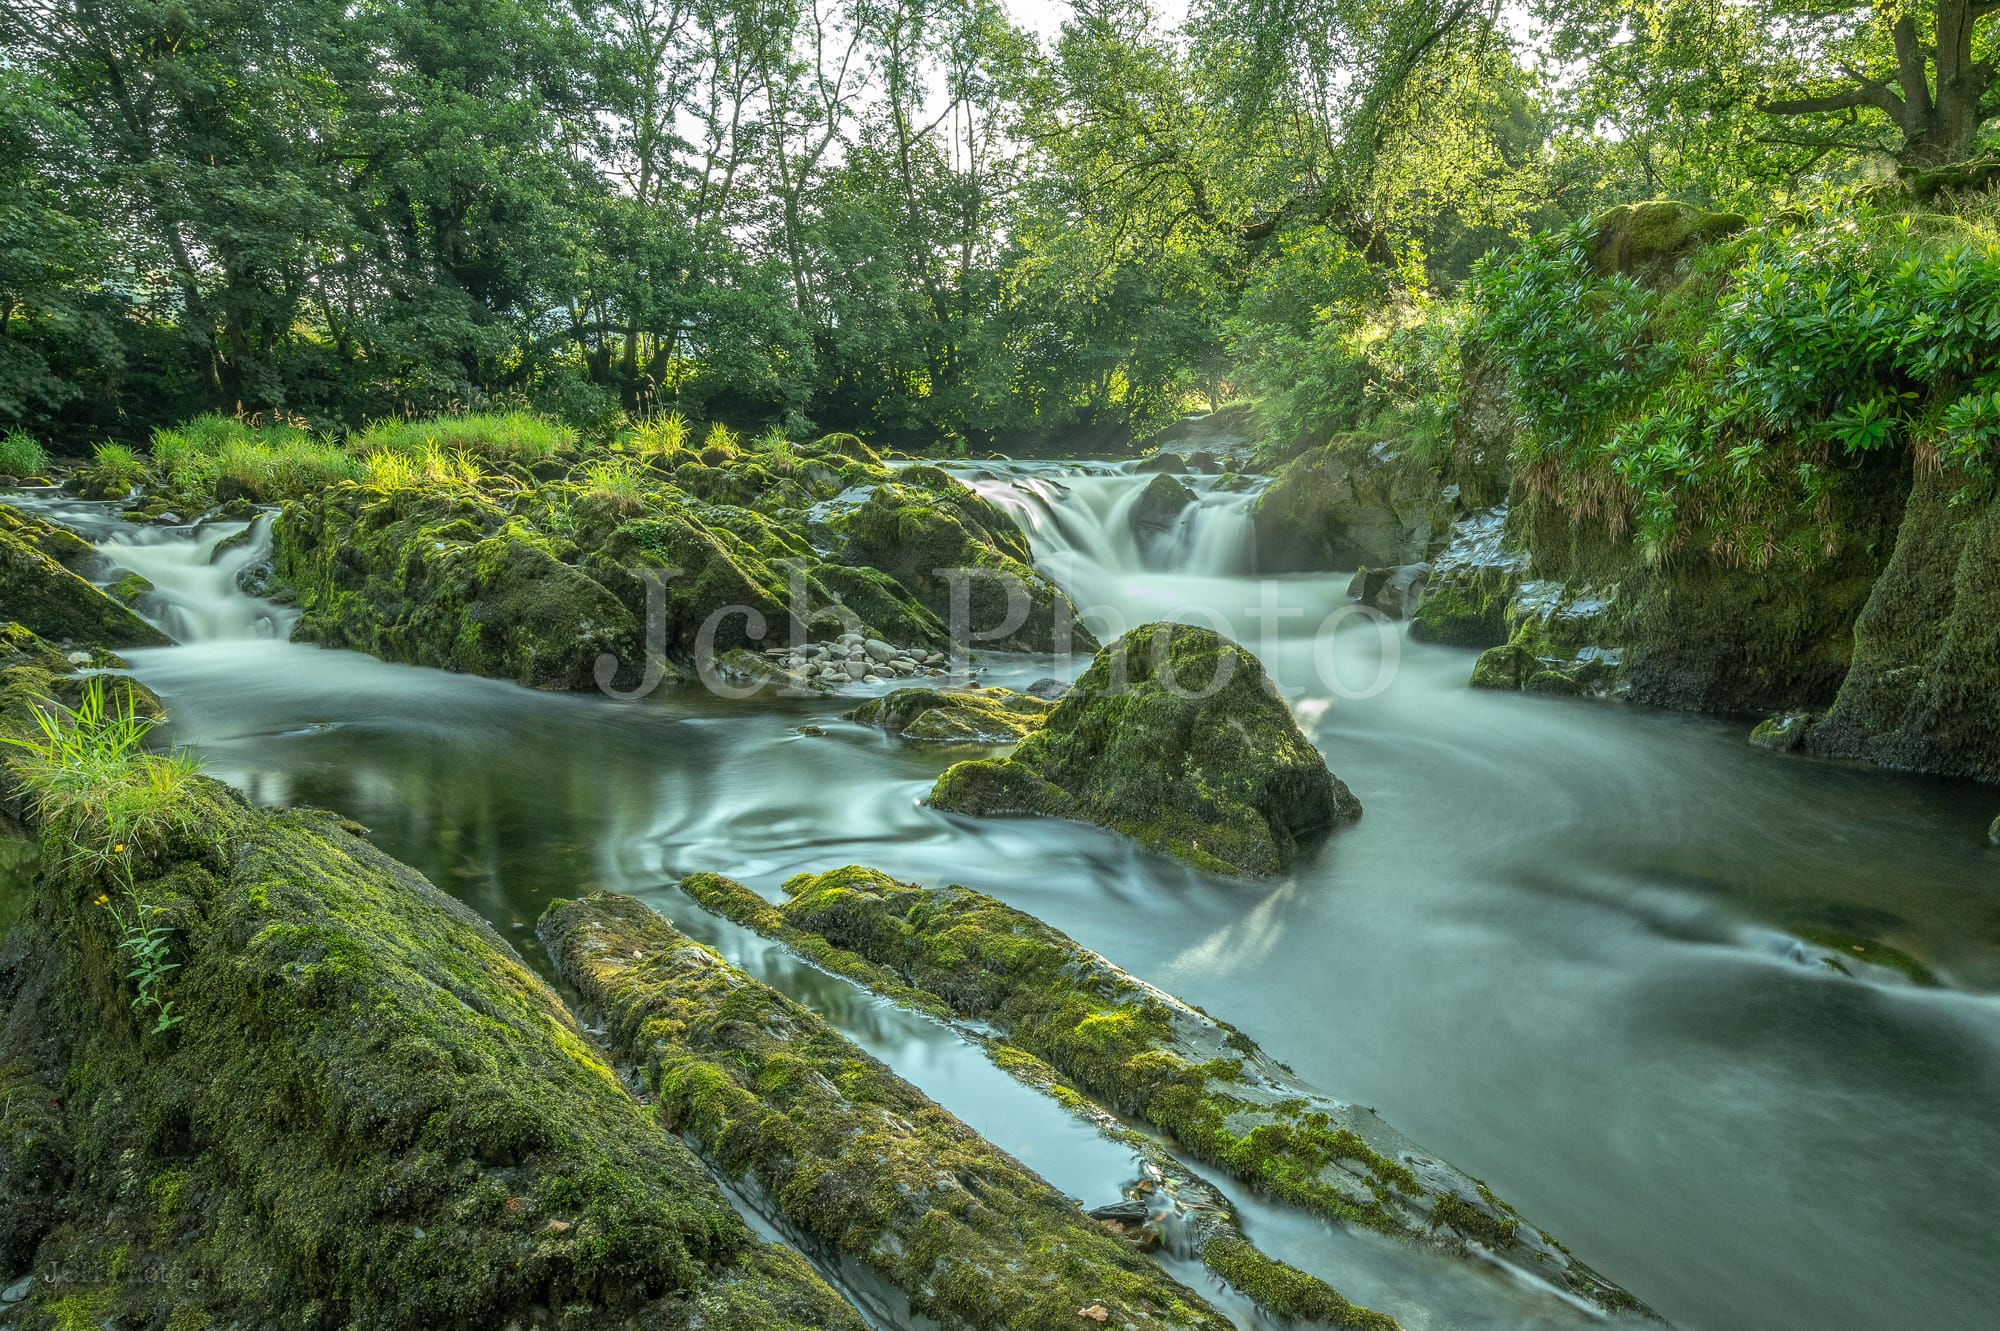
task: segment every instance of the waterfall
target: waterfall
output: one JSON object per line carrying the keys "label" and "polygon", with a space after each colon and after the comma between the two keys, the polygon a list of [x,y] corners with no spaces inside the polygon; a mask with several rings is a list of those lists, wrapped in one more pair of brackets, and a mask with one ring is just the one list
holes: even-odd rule
{"label": "waterfall", "polygon": [[288,637],[297,613],[244,590],[245,576],[270,559],[272,516],[266,512],[252,521],[215,521],[175,526],[136,526],[121,520],[114,505],[74,499],[55,491],[25,491],[7,495],[6,503],[76,529],[94,542],[104,564],[98,572],[101,585],[111,585],[127,574],[137,574],[153,585],[134,602],[134,609],[180,644],[254,640],[283,640]]}
{"label": "waterfall", "polygon": [[1078,468],[1075,464],[990,464],[966,475],[969,485],[1013,516],[1028,536],[1037,563],[1057,568],[1082,564],[1112,575],[1160,574],[1213,577],[1242,576],[1253,572],[1254,550],[1251,517],[1259,489],[1226,492],[1214,488],[1214,478],[1195,476],[1180,478],[1196,496],[1164,530],[1148,531],[1139,520],[1140,501],[1155,477],[1123,467]]}

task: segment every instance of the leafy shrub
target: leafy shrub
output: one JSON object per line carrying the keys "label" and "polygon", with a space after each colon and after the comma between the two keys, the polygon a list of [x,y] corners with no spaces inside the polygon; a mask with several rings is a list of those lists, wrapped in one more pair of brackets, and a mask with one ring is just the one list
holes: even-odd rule
{"label": "leafy shrub", "polygon": [[416,453],[428,449],[482,459],[528,465],[549,461],[575,448],[579,434],[573,427],[524,410],[499,413],[476,413],[419,420],[390,419],[376,422],[349,438],[348,447],[363,456],[386,452]]}
{"label": "leafy shrub", "polygon": [[0,473],[24,478],[39,475],[45,471],[50,461],[49,455],[38,441],[23,431],[15,430],[0,439]]}
{"label": "leafy shrub", "polygon": [[[1837,196],[1705,252],[1679,287],[1662,292],[1592,269],[1590,224],[1537,237],[1511,257],[1481,261],[1468,290],[1474,313],[1467,333],[1498,357],[1519,415],[1518,461],[1552,463],[1561,476],[1608,475],[1617,479],[1646,544],[1666,550],[1705,526],[1715,549],[1755,565],[1774,553],[1772,529],[1787,511],[1824,512],[1822,501],[1856,458],[1909,444],[1983,482],[2000,448],[2000,378],[1986,368],[2000,361],[2000,242],[1976,228],[1942,218],[1890,214],[1850,196]],[[1756,505],[1766,512],[1762,525],[1743,516]]]}

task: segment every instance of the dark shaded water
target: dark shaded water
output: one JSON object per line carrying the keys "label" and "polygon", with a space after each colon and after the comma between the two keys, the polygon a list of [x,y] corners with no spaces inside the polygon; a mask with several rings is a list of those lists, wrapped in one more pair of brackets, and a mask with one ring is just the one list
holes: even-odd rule
{"label": "dark shaded water", "polygon": [[[1127,1162],[997,1073],[956,1039],[697,912],[666,885],[687,870],[722,870],[772,895],[785,875],[859,861],[917,880],[965,882],[1034,912],[1131,969],[1239,1025],[1310,1080],[1365,1105],[1492,1186],[1587,1260],[1685,1328],[1966,1327],[1988,1325],[2000,1293],[2000,1240],[1990,1207],[2000,1173],[2000,856],[1983,843],[2000,791],[1777,757],[1747,747],[1741,726],[1616,706],[1485,693],[1465,688],[1471,653],[1410,642],[1350,617],[1315,650],[1311,631],[1343,605],[1344,575],[1277,579],[1277,633],[1258,627],[1240,498],[1219,495],[1148,556],[1122,525],[1137,479],[1040,467],[981,481],[1034,526],[1038,555],[1089,604],[1129,624],[1172,613],[1229,626],[1259,653],[1367,814],[1291,881],[1249,884],[1208,879],[1083,825],[959,820],[917,803],[949,759],[836,721],[847,701],[723,701],[686,695],[634,704],[561,696],[280,642],[286,616],[230,590],[199,539],[114,526],[99,506],[28,500],[114,542],[110,552],[163,588],[156,614],[192,644],[132,654],[134,669],[171,704],[175,736],[260,802],[324,804],[369,824],[378,843],[478,907],[533,958],[532,922],[547,899],[600,887],[636,893],[805,1001],[1073,1194],[1094,1202],[1117,1186]],[[1234,1190],[1260,1239],[1418,1328],[1577,1326],[1581,1315],[1501,1279],[1340,1234]],[[1920,988],[1869,945],[1890,945],[1937,977]],[[997,663],[998,676],[1025,682],[1052,667],[1021,659]],[[1396,657],[1385,689],[1366,693],[1386,650]]]}

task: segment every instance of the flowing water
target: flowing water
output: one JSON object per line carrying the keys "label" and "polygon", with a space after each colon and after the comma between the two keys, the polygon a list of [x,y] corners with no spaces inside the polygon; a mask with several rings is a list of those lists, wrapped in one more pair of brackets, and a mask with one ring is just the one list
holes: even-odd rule
{"label": "flowing water", "polygon": [[[2000,1173],[2000,855],[1984,845],[2000,792],[1753,751],[1739,723],[1468,689],[1472,653],[1414,642],[1347,607],[1344,574],[1254,579],[1247,496],[1206,490],[1176,525],[1136,535],[1129,519],[1144,478],[1119,468],[1020,463],[966,474],[1023,520],[1038,555],[1104,632],[1166,615],[1224,627],[1259,653],[1366,814],[1288,881],[1212,880],[1081,824],[958,819],[918,802],[950,756],[837,721],[845,702],[675,695],[633,704],[556,695],[285,642],[290,615],[235,586],[267,542],[261,530],[131,528],[104,507],[35,493],[17,501],[73,525],[158,589],[145,606],[183,645],[130,653],[134,671],[169,702],[174,736],[259,802],[330,806],[372,827],[375,841],[477,907],[539,965],[531,924],[547,899],[602,888],[633,893],[810,1006],[1077,1198],[1110,1201],[1131,1161],[995,1071],[965,1043],[696,910],[668,885],[682,872],[721,870],[773,896],[786,875],[854,862],[994,893],[1245,1030],[1310,1081],[1359,1101],[1494,1189],[1682,1328],[1957,1328],[1990,1325],[2000,1283],[1991,1204]],[[1500,1275],[1339,1231],[1233,1189],[1253,1238],[1411,1328],[1572,1327],[1589,1319]],[[1021,658],[997,660],[989,679],[1021,683],[1062,667]],[[908,1327],[876,1297],[878,1323]]]}

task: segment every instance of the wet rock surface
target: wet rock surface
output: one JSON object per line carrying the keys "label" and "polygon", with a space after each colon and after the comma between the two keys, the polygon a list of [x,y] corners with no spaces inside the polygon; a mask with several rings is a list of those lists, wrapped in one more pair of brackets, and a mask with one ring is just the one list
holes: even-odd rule
{"label": "wet rock surface", "polygon": [[846,719],[877,727],[908,740],[935,743],[1010,744],[1039,729],[1055,704],[1029,694],[1001,688],[971,689],[906,688],[869,701],[846,714]]}
{"label": "wet rock surface", "polygon": [[563,974],[606,1021],[615,1046],[638,1061],[668,1125],[694,1139],[726,1175],[752,1179],[794,1225],[877,1271],[908,1295],[911,1310],[950,1330],[1043,1328],[1073,1324],[1080,1308],[1100,1305],[1115,1324],[1139,1331],[1227,1331],[1230,1322],[1013,1158],[993,1146],[813,1014],[686,937],[642,902],[607,894],[551,906],[539,930]]}
{"label": "wet rock surface", "polygon": [[1009,757],[962,762],[941,775],[929,797],[935,808],[981,816],[1043,815],[1096,823],[1213,873],[1263,875],[1284,872],[1330,829],[1359,815],[1361,806],[1308,741],[1252,654],[1209,629],[1163,622],[1136,628],[1100,653],[1035,733]]}
{"label": "wet rock surface", "polygon": [[1333,1218],[1470,1255],[1487,1254],[1604,1311],[1647,1315],[1639,1301],[1577,1261],[1480,1183],[1425,1152],[1367,1108],[1330,1098],[1269,1058],[1244,1034],[1135,977],[1033,917],[964,887],[922,888],[870,869],[851,867],[787,881],[788,903],[776,909],[786,924],[875,964],[969,1020],[985,1023],[1050,1065],[1101,1104],[1155,1126],[1198,1158],[1215,1163],[1275,1195]]}
{"label": "wet rock surface", "polygon": [[[8,617],[52,643],[67,646],[109,648],[167,645],[169,638],[83,577],[99,562],[93,548],[74,533],[0,503],[0,606]],[[123,588],[136,596],[136,588]]]}

